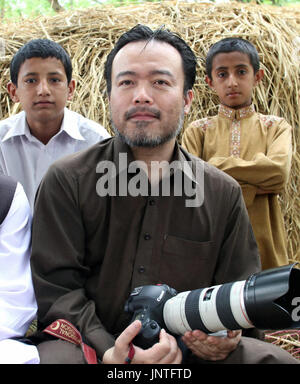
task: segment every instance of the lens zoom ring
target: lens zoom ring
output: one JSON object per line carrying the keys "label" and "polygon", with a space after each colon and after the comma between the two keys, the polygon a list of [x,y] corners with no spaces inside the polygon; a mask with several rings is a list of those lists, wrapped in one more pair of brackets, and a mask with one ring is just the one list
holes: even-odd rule
{"label": "lens zoom ring", "polygon": [[206,328],[201,318],[199,308],[199,299],[202,289],[198,289],[190,292],[186,299],[185,306],[185,310],[186,318],[190,327],[193,330],[197,330],[195,329],[201,330],[206,333],[210,333],[211,331]]}
{"label": "lens zoom ring", "polygon": [[[234,317],[231,309],[230,300],[230,294],[233,283],[227,283],[229,284],[225,284],[220,287],[217,293],[216,300],[216,306],[218,315],[220,320],[225,327],[230,330],[240,329],[241,327],[236,321]],[[239,306],[239,303],[235,304]]]}

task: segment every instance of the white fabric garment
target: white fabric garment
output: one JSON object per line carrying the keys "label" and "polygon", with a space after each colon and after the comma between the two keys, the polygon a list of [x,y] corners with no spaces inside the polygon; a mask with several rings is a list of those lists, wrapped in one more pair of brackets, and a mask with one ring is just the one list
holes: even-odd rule
{"label": "white fabric garment", "polygon": [[64,113],[64,117],[60,131],[45,145],[32,135],[26,121],[26,113],[23,111],[0,122],[0,173],[10,176],[21,183],[28,198],[32,211],[33,210],[35,194],[41,180],[51,164],[60,158],[87,148],[92,145],[110,136],[104,127],[97,123],[84,117],[77,113],[65,108]]}
{"label": "white fabric garment", "polygon": [[[27,198],[21,185],[18,182],[9,212],[0,227],[0,363],[9,362],[20,362],[37,361],[38,355],[37,351],[35,347],[29,349],[27,346],[19,342],[12,343],[12,341],[3,343],[7,339],[24,336],[30,324],[36,316],[37,308],[32,281],[30,265],[31,239],[31,225],[32,219],[29,204]],[[14,344],[17,348],[12,348]],[[24,349],[29,352],[24,353]]]}

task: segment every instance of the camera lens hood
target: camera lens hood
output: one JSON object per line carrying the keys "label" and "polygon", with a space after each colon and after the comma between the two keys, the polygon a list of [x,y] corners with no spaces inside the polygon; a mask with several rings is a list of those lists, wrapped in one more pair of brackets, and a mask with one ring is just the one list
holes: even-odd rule
{"label": "camera lens hood", "polygon": [[292,304],[294,297],[300,297],[300,269],[295,268],[296,263],[284,266],[267,270],[252,275],[247,279],[244,290],[244,301],[246,310],[249,318],[255,327],[261,329],[277,329],[300,328],[300,321],[294,320],[292,314],[294,308]]}

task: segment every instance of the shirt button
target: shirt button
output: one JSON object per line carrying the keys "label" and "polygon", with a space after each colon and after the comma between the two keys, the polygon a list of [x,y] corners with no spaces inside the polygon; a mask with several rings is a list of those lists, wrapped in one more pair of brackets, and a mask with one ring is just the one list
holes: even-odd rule
{"label": "shirt button", "polygon": [[150,240],[151,238],[150,234],[149,233],[145,233],[144,235],[144,239],[146,240]]}
{"label": "shirt button", "polygon": [[153,199],[152,198],[149,202],[150,207],[151,206],[154,206],[155,204],[155,200]]}
{"label": "shirt button", "polygon": [[138,270],[140,274],[141,273],[144,273],[145,271],[145,267],[144,266],[140,266]]}

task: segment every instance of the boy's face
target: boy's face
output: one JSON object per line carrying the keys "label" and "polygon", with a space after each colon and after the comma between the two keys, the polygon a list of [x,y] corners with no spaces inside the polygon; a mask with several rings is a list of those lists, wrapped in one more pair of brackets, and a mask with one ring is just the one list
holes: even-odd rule
{"label": "boy's face", "polygon": [[68,83],[64,67],[61,61],[55,58],[51,57],[45,59],[36,57],[36,58],[27,59],[21,66],[19,71],[17,87],[12,83],[8,83],[8,90],[13,101],[19,102],[26,113],[26,116],[29,126],[33,125],[37,122],[41,123],[46,122],[62,120],[65,106],[67,101],[71,99],[73,95],[75,87],[75,83],[72,79],[69,85]]}
{"label": "boy's face", "polygon": [[216,92],[219,97],[221,104],[236,109],[248,106],[252,103],[252,92],[254,87],[256,86],[263,76],[263,71],[261,69],[254,74],[254,70],[252,66],[248,55],[237,51],[233,52],[227,53],[219,53],[213,58],[211,78],[206,77],[207,84]]}

